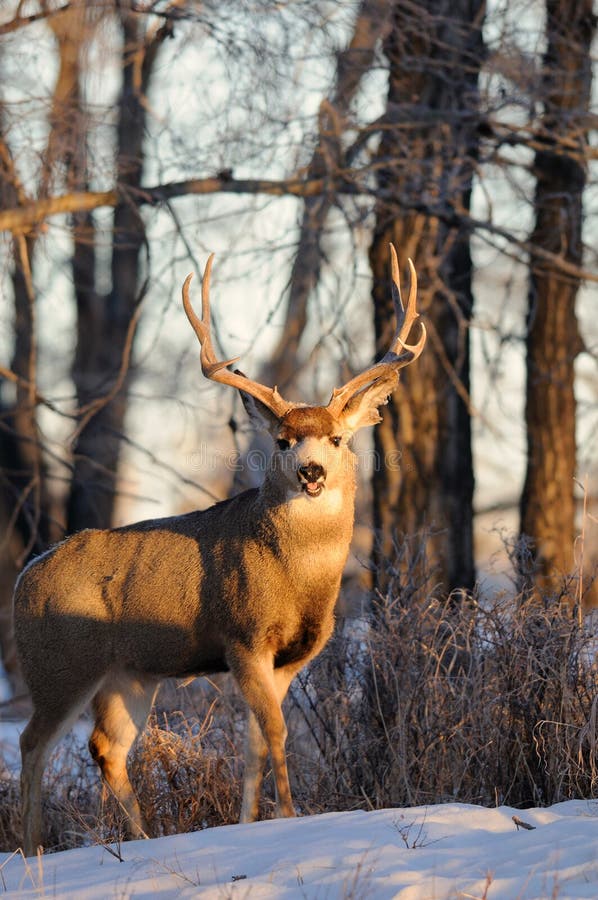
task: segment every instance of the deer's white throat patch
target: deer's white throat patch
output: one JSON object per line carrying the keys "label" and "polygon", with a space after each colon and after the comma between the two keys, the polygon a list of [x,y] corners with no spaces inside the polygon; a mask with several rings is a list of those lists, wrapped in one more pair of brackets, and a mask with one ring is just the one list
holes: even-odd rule
{"label": "deer's white throat patch", "polygon": [[343,491],[339,487],[330,488],[326,484],[316,483],[319,490],[314,494],[305,489],[295,492],[292,505],[292,510],[303,517],[315,517],[319,518],[338,515],[342,513],[344,505]]}

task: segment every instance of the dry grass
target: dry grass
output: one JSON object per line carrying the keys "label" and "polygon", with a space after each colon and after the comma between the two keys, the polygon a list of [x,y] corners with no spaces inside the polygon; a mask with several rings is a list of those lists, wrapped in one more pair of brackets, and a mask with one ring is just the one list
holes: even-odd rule
{"label": "dry grass", "polygon": [[231,738],[219,729],[214,728],[210,709],[209,714],[200,722],[181,713],[162,714],[160,723],[154,719],[139,743],[132,761],[131,774],[136,793],[141,799],[142,811],[151,828],[151,837],[198,830],[206,827],[238,821],[240,810],[241,757]]}
{"label": "dry grass", "polygon": [[[574,797],[595,797],[598,792],[598,672],[594,658],[598,645],[595,624],[581,624],[567,594],[576,590],[574,578],[564,583],[558,597],[542,597],[531,591],[483,602],[474,597],[460,597],[457,602],[438,602],[425,579],[402,590],[395,585],[386,597],[379,597],[370,618],[338,630],[333,643],[294,687],[295,707],[307,723],[318,751],[318,790],[304,779],[302,786],[310,811],[358,807],[406,806],[453,801],[517,806],[546,805]],[[312,702],[317,685],[319,699],[317,704]]]}
{"label": "dry grass", "polygon": [[[597,636],[564,601],[567,584],[559,597],[541,597],[529,591],[483,603],[470,596],[451,603],[437,601],[426,577],[418,583],[394,584],[367,618],[341,622],[332,641],[315,663],[296,680],[286,704],[289,723],[289,761],[296,805],[303,814],[343,809],[417,805],[453,801],[517,806],[546,805],[573,797],[598,796],[598,673],[594,660]],[[218,685],[199,686],[164,697],[130,759],[130,770],[152,837],[237,821],[240,809],[244,715],[240,698],[225,678]],[[118,841],[122,832],[122,815],[113,799],[105,795],[86,749],[71,743],[48,769],[45,814],[49,848],[58,849],[100,841]],[[11,851],[20,843],[17,783],[7,778],[0,780],[0,850]],[[270,817],[273,807],[272,780],[266,777],[262,814]]]}

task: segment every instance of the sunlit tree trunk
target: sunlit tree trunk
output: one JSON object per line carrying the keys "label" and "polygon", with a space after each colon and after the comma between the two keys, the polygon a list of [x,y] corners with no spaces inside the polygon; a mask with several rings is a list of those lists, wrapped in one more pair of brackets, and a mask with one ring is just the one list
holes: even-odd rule
{"label": "sunlit tree trunk", "polygon": [[[559,258],[579,265],[582,261],[582,239],[583,193],[586,179],[583,155],[587,137],[592,74],[590,50],[595,28],[592,0],[547,0],[547,43],[543,75],[543,117],[541,123],[542,148],[536,153],[534,167],[536,179],[535,207],[536,219],[531,241],[529,300],[527,327],[527,384],[525,417],[527,432],[527,468],[521,503],[521,533],[532,539],[539,578],[557,577],[553,584],[558,590],[559,576],[573,572],[573,546],[575,527],[574,479],[576,472],[574,361],[581,348],[575,309],[580,279],[559,267]],[[570,155],[564,148],[564,138],[569,137]],[[558,148],[552,135],[559,137]],[[547,258],[545,251],[555,255]]]}
{"label": "sunlit tree trunk", "polygon": [[[11,369],[16,377],[14,405],[5,401],[1,411],[0,463],[1,467],[0,516],[3,538],[0,548],[0,652],[17,692],[20,686],[11,623],[11,601],[14,578],[27,556],[41,552],[66,529],[110,525],[116,491],[116,478],[127,397],[125,378],[122,391],[92,417],[85,417],[74,451],[72,486],[66,510],[55,509],[38,426],[36,312],[32,266],[38,232],[14,234],[13,288],[15,307],[15,338]],[[111,293],[100,297],[95,286],[95,238],[93,218],[85,213],[75,214],[71,222],[73,238],[72,274],[77,302],[77,347],[72,370],[80,408],[108,392],[120,368],[139,291],[140,254],[146,237],[134,194],[141,184],[145,122],[145,98],[158,49],[171,30],[171,24],[148,31],[142,17],[115,7],[123,32],[123,81],[118,122],[116,176],[123,200],[115,210]],[[87,190],[88,166],[86,144],[89,124],[81,94],[85,47],[100,17],[112,13],[108,4],[98,7],[76,4],[47,19],[57,43],[59,67],[48,112],[48,136],[37,188],[39,200],[59,191]],[[4,205],[18,207],[27,203],[7,144],[0,141],[0,189]]]}
{"label": "sunlit tree trunk", "polygon": [[472,587],[474,580],[472,504],[474,486],[469,402],[469,327],[473,302],[471,287],[472,270],[467,226],[462,225],[460,214],[469,211],[473,174],[478,148],[478,77],[483,58],[482,29],[484,5],[480,0],[428,0],[415,12],[412,6],[396,3],[392,31],[384,46],[390,69],[386,119],[378,155],[378,199],[374,237],[370,250],[377,348],[383,354],[393,325],[388,273],[388,243],[396,243],[404,273],[408,256],[414,260],[420,283],[419,300],[429,331],[428,345],[418,363],[403,372],[400,386],[391,399],[375,437],[378,464],[374,477],[374,520],[377,536],[373,560],[378,587],[385,590],[389,580],[388,567],[396,540],[423,530],[428,531],[428,563],[445,591]]}
{"label": "sunlit tree trunk", "polygon": [[[4,400],[0,405],[0,519],[2,534],[0,545],[0,649],[4,665],[17,693],[22,689],[12,629],[12,591],[16,574],[27,559],[41,552],[60,534],[47,477],[47,469],[38,422],[37,371],[38,352],[36,318],[36,300],[33,275],[34,255],[38,233],[34,230],[12,234],[13,260],[12,282],[14,302],[14,339],[11,370],[19,379],[15,386],[14,402]],[[38,194],[42,200],[50,194],[57,167],[67,163],[69,122],[67,112],[68,99],[74,71],[72,54],[61,48],[58,73],[52,95],[49,113],[50,129],[40,172]],[[2,134],[0,138],[0,192],[2,204],[20,206],[28,201],[9,147]]]}

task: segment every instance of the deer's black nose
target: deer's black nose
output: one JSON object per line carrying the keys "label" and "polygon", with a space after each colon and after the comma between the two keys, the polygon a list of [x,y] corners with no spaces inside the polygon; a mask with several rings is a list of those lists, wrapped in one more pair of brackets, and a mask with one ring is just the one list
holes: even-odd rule
{"label": "deer's black nose", "polygon": [[298,476],[301,481],[311,484],[324,481],[326,477],[326,472],[324,468],[321,464],[313,462],[298,468]]}

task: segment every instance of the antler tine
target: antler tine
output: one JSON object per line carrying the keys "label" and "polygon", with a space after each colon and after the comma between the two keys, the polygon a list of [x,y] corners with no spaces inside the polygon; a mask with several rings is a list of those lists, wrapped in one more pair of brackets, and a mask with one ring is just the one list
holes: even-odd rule
{"label": "antler tine", "polygon": [[397,323],[402,323],[404,316],[404,306],[401,294],[399,266],[397,254],[394,245],[390,242],[391,266],[391,278],[392,282],[391,287],[393,301]]}
{"label": "antler tine", "polygon": [[210,306],[209,295],[211,272],[214,255],[212,252],[207,262],[202,283],[202,318],[197,317],[190,300],[189,289],[193,274],[189,274],[185,280],[182,290],[183,305],[188,319],[199,341],[201,348],[200,358],[203,375],[208,379],[237,388],[259,400],[277,416],[281,418],[295,405],[282,398],[276,387],[270,388],[252,380],[238,372],[232,372],[228,367],[236,362],[239,357],[223,361],[218,360],[213,347],[210,325]]}
{"label": "antler tine", "polygon": [[424,347],[427,337],[425,325],[421,323],[421,335],[416,344],[408,344],[406,340],[415,321],[419,316],[416,308],[417,292],[417,275],[412,260],[408,260],[410,279],[409,295],[405,308],[401,296],[399,266],[395,248],[391,242],[390,247],[392,284],[391,289],[397,324],[394,336],[389,349],[381,360],[345,384],[341,389],[334,389],[328,408],[333,416],[339,415],[346,404],[356,393],[378,379],[387,378],[394,372],[398,376],[398,370],[418,358]]}
{"label": "antler tine", "polygon": [[417,292],[417,275],[412,259],[408,259],[410,278],[409,294],[406,307],[404,306],[401,295],[400,288],[398,260],[394,246],[390,243],[392,276],[392,291],[397,321],[397,326],[390,348],[380,362],[398,362],[398,358],[402,359],[405,351],[415,355],[406,360],[409,362],[418,357],[422,351],[426,341],[426,332],[425,325],[421,323],[421,335],[419,341],[415,344],[408,344],[406,340],[414,323],[419,316],[416,308]]}

